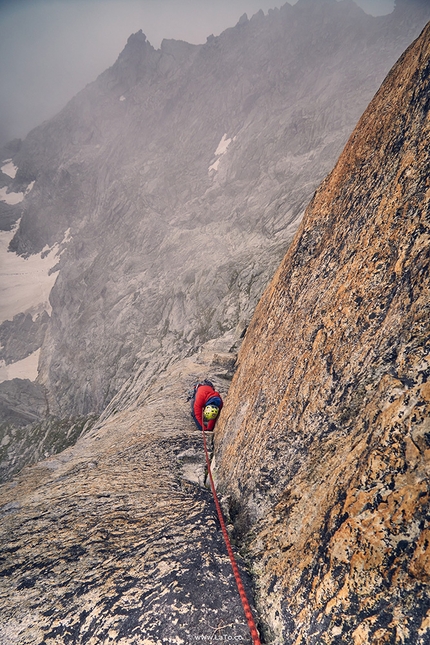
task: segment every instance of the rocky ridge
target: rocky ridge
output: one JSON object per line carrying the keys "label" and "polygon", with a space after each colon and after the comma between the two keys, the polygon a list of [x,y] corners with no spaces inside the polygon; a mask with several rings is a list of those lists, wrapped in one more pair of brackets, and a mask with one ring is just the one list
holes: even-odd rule
{"label": "rocky ridge", "polygon": [[[229,351],[237,342],[231,334],[214,343],[210,343],[192,358],[177,362],[143,393],[133,409],[119,413],[109,421],[86,432],[74,446],[23,471],[0,489],[1,543],[0,576],[0,642],[4,645],[67,645],[71,643],[130,645],[183,644],[213,639],[250,643],[249,632],[223,541],[210,492],[204,485],[205,465],[201,436],[191,419],[185,395],[195,382],[213,372],[215,385],[224,395],[231,377],[228,366],[235,356]],[[238,553],[243,581],[251,601],[253,592],[250,577]]]}
{"label": "rocky ridge", "polygon": [[267,622],[266,642],[295,645],[403,643],[423,645],[429,640],[430,529],[429,522],[430,396],[429,379],[430,157],[429,153],[430,23],[392,70],[358,124],[338,162],[312,199],[293,243],[257,308],[239,355],[239,363],[216,434],[215,450],[219,488],[229,497],[232,515],[255,567],[260,609]]}

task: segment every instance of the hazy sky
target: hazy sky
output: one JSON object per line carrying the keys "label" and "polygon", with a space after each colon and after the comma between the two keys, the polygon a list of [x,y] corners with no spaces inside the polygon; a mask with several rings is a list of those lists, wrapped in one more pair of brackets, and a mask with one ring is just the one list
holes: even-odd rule
{"label": "hazy sky", "polygon": [[[205,42],[209,34],[219,35],[223,30],[236,24],[243,13],[247,13],[249,18],[261,8],[266,14],[268,9],[282,6],[286,1],[268,0],[0,0],[0,144],[14,137],[24,137],[29,130],[55,114],[81,89],[114,63],[130,35],[142,29],[153,46],[158,49],[163,38],[174,38],[197,44]],[[393,10],[394,0],[355,0],[367,12],[377,16]],[[290,0],[291,5],[298,0]]]}

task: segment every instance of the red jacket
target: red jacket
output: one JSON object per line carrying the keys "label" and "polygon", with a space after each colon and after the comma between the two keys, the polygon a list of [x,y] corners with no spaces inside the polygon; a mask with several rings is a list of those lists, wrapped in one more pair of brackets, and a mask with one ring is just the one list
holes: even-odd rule
{"label": "red jacket", "polygon": [[[196,391],[195,396],[192,402],[192,415],[199,429],[202,429],[202,417],[203,411],[206,405],[211,404],[216,405],[221,410],[223,403],[222,399],[219,393],[214,390],[210,385],[199,385]],[[209,430],[213,430],[218,417],[210,420],[205,426],[205,429]]]}

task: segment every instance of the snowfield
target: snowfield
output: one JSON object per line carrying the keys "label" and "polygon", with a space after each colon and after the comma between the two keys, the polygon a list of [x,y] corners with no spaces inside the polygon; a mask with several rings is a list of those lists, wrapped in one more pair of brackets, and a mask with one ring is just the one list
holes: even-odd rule
{"label": "snowfield", "polygon": [[24,198],[24,193],[21,192],[17,193],[12,192],[8,193],[8,189],[6,186],[0,189],[0,200],[10,205],[15,205],[21,202]]}
{"label": "snowfield", "polygon": [[214,171],[217,172],[221,156],[225,154],[230,143],[236,139],[236,137],[232,138],[227,138],[226,132],[219,143],[215,152],[215,156],[218,157],[213,164],[209,165],[208,172]]}
{"label": "snowfield", "polygon": [[4,164],[1,168],[1,171],[5,174],[12,178],[15,178],[18,169],[12,161],[11,159],[4,160]]}
{"label": "snowfield", "polygon": [[221,155],[225,153],[229,145],[232,140],[231,138],[227,138],[227,134],[225,133],[222,138],[215,152],[215,156]]}
{"label": "snowfield", "polygon": [[46,247],[42,253],[25,258],[7,250],[15,231],[9,231],[0,233],[0,323],[6,320],[12,320],[15,315],[22,312],[38,313],[44,309],[50,313],[49,295],[57,276],[57,272],[49,273],[52,268],[58,263],[58,244],[51,249]]}
{"label": "snowfield", "polygon": [[38,365],[40,352],[40,348],[26,358],[6,366],[4,361],[0,361],[0,383],[9,380],[17,378],[22,379],[27,379],[31,381],[35,381],[38,374]]}

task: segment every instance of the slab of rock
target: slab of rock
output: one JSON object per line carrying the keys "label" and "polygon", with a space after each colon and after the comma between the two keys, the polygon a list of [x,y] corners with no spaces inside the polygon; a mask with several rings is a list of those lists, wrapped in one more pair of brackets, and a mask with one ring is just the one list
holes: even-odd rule
{"label": "slab of rock", "polygon": [[[136,644],[149,645],[182,644],[211,639],[250,643],[251,639],[220,530],[211,494],[204,485],[204,458],[201,435],[192,422],[185,394],[195,381],[208,375],[214,352],[209,349],[172,367],[143,394],[133,410],[118,414],[80,439],[74,447],[24,470],[17,478],[0,489],[1,528],[0,595],[0,641],[3,645]],[[224,395],[230,381],[214,378],[216,384]],[[252,596],[250,578],[242,566],[244,584]]]}
{"label": "slab of rock", "polygon": [[236,527],[246,542],[257,573],[258,605],[267,623],[266,641],[291,645],[404,643],[422,645],[430,640],[430,511],[429,499],[430,423],[430,288],[430,147],[430,24],[392,70],[359,123],[334,170],[322,184],[308,208],[299,232],[256,310],[239,355],[239,364],[215,438],[218,481],[222,491],[229,496]]}

